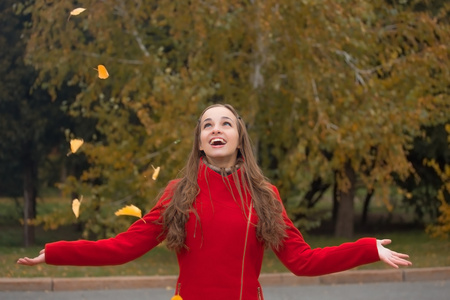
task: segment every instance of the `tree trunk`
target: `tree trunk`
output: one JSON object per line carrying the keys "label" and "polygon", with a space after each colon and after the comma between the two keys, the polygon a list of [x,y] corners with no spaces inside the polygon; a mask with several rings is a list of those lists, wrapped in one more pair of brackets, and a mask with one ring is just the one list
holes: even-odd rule
{"label": "tree trunk", "polygon": [[367,225],[368,211],[370,203],[370,199],[371,200],[374,193],[374,189],[369,189],[365,198],[363,208],[361,220],[361,224],[362,226],[366,226]]}
{"label": "tree trunk", "polygon": [[335,229],[335,236],[337,237],[352,238],[354,233],[354,197],[355,191],[356,175],[353,169],[349,163],[347,163],[344,170],[346,179],[349,184],[344,191],[341,186],[337,191],[337,211]]}
{"label": "tree trunk", "polygon": [[25,157],[24,162],[24,208],[23,212],[24,214],[24,246],[27,247],[33,245],[35,241],[35,233],[34,222],[36,215],[36,198],[37,194],[36,189],[37,173],[35,163],[31,157]]}
{"label": "tree trunk", "polygon": [[327,191],[330,186],[330,184],[326,183],[324,183],[321,177],[318,177],[313,180],[307,193],[305,194],[304,199],[305,200],[307,204],[307,208],[313,208],[322,197],[325,192]]}
{"label": "tree trunk", "polygon": [[334,227],[336,227],[337,221],[338,217],[337,219],[339,205],[338,198],[339,197],[338,192],[338,182],[337,184],[338,178],[338,174],[335,170],[334,175],[334,180],[332,200],[333,200],[332,215],[332,219]]}

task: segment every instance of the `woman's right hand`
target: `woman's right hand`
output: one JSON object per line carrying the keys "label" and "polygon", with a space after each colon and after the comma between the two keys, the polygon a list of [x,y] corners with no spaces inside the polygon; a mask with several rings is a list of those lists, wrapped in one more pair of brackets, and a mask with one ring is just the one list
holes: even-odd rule
{"label": "woman's right hand", "polygon": [[39,256],[38,256],[34,258],[27,258],[29,257],[20,258],[18,259],[17,264],[25,265],[29,266],[33,266],[38,264],[45,263],[45,249],[44,249],[40,251]]}

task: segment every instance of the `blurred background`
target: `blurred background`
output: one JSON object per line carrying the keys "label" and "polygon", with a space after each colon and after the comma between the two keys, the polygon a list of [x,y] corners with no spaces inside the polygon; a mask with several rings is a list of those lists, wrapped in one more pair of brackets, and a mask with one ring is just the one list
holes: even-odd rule
{"label": "blurred background", "polygon": [[[81,268],[42,266],[32,269],[17,267],[14,263],[19,256],[35,256],[45,243],[63,239],[95,239],[111,237],[127,228],[136,218],[113,215],[122,206],[134,204],[145,212],[151,209],[161,189],[181,171],[193,142],[193,129],[202,110],[212,103],[230,103],[237,109],[246,123],[261,167],[270,181],[278,187],[288,213],[313,248],[332,245],[366,236],[394,239],[393,249],[409,253],[416,267],[450,266],[450,148],[450,5],[449,1],[387,0],[266,0],[154,1],[96,0],[89,1],[1,0],[0,8],[0,277],[42,276],[131,275],[177,274],[176,257],[161,246],[133,263],[113,268]],[[262,272],[282,272],[286,270],[268,250]],[[72,211],[72,200],[82,198],[78,219]],[[70,140],[81,139],[85,142],[76,152],[70,149]],[[99,64],[105,66],[110,77],[99,76]],[[152,177],[158,166],[160,175]]]}

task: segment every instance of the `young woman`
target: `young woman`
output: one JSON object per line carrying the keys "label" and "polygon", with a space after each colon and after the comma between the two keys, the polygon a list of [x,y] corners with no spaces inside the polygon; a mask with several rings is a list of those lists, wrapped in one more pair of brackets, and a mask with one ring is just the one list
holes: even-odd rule
{"label": "young woman", "polygon": [[351,243],[345,243],[339,246],[313,249],[305,242],[301,234],[288,218],[277,190],[263,175],[256,162],[244,122],[231,105],[214,105],[207,108],[202,114],[195,129],[195,141],[182,177],[169,183],[155,207],[141,220],[136,221],[129,229],[113,238],[95,241],[61,241],[47,244],[36,258],[20,258],[17,263],[25,265],[44,263],[56,265],[94,266],[122,264],[138,258],[165,240],[168,248],[176,252],[179,265],[179,275],[175,293],[185,300],[218,299],[244,299],[259,300],[264,298],[258,281],[265,248],[271,248],[290,271],[299,276],[315,276],[341,271],[380,260],[395,268],[411,265],[406,254],[397,253],[384,247],[391,241],[372,238],[363,238]]}

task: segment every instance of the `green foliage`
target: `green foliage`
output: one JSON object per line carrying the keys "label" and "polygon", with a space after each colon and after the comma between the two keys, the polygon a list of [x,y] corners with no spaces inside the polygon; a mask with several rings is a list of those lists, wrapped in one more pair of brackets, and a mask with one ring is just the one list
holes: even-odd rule
{"label": "green foliage", "polygon": [[[396,180],[396,185],[402,189],[405,204],[414,209],[417,221],[424,223],[428,222],[432,222],[438,217],[439,213],[438,209],[441,203],[438,199],[438,194],[444,185],[445,179],[442,175],[441,169],[450,162],[450,150],[448,140],[448,131],[447,133],[443,124],[430,127],[424,127],[422,134],[416,137],[413,143],[413,147],[408,154],[408,160],[414,168],[415,172],[404,181]],[[433,161],[433,165],[427,162]]]}
{"label": "green foliage", "polygon": [[[441,179],[442,180],[442,184],[437,193],[437,197],[440,202],[439,212],[441,213],[437,219],[437,222],[428,226],[427,230],[431,235],[435,237],[439,237],[448,239],[450,234],[450,206],[449,202],[450,196],[450,165],[447,160],[443,166],[433,159],[429,160],[426,160],[425,163],[433,168]],[[447,136],[448,148],[450,144],[450,124],[446,124],[445,129],[448,135]]]}
{"label": "green foliage", "polygon": [[[340,191],[351,188],[343,172],[346,166],[351,166],[360,181],[369,189],[390,186],[394,175],[403,180],[414,171],[407,157],[414,137],[421,133],[421,127],[447,123],[449,114],[448,93],[450,32],[448,23],[449,5],[432,6],[433,10],[416,2],[354,1],[333,0],[311,1],[172,1],[81,1],[80,5],[88,9],[80,15],[66,20],[74,5],[67,1],[52,2],[36,0],[33,5],[33,25],[27,49],[27,60],[41,71],[36,86],[46,87],[58,102],[58,90],[67,85],[81,89],[68,113],[75,117],[95,119],[98,135],[82,136],[87,144],[81,149],[91,166],[78,180],[65,183],[67,191],[85,195],[85,207],[80,218],[85,224],[85,234],[93,233],[108,236],[121,227],[110,214],[121,205],[132,203],[147,209],[164,184],[178,173],[191,146],[192,130],[199,112],[209,103],[228,102],[237,107],[244,117],[256,146],[256,151],[267,174],[280,189],[283,199],[293,199],[306,193],[311,182],[320,178],[324,183],[332,184],[337,173]],[[111,75],[106,81],[98,79],[94,70],[98,64],[104,64]],[[161,175],[156,182],[150,180],[152,166],[161,166]]]}

